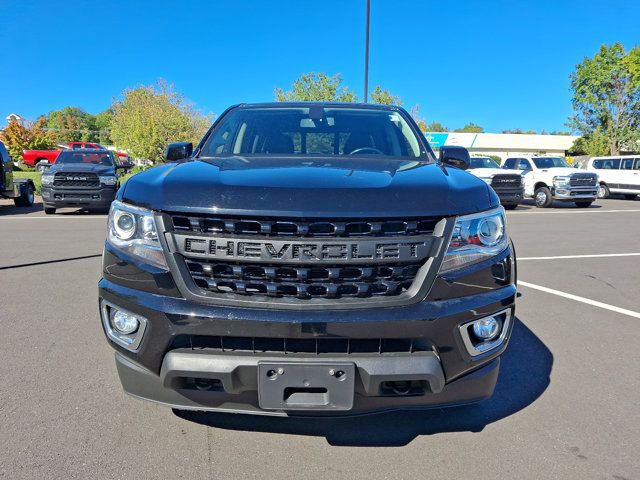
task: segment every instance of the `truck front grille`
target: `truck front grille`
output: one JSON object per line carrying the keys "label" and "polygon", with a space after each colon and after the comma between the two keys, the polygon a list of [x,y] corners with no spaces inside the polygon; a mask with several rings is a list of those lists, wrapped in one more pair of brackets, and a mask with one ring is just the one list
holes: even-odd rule
{"label": "truck front grille", "polygon": [[95,173],[85,172],[57,172],[54,177],[54,186],[59,187],[99,187],[100,185],[99,177]]}
{"label": "truck front grille", "polygon": [[251,301],[262,302],[276,308],[279,303],[306,302],[313,308],[320,308],[323,304],[347,302],[352,305],[374,298],[412,298],[420,291],[429,272],[437,267],[430,259],[440,254],[447,220],[442,218],[342,219],[334,220],[316,219],[233,217],[175,214],[163,215],[169,246],[186,287],[196,295],[244,303]]}
{"label": "truck front grille", "polygon": [[273,297],[296,297],[301,299],[318,298],[366,297],[377,295],[397,295],[407,290],[411,286],[420,266],[414,265],[327,266],[309,267],[275,265],[218,263],[198,261],[193,259],[186,259],[186,263],[194,281],[200,288],[219,293],[233,293],[247,295],[265,295]]}
{"label": "truck front grille", "polygon": [[494,176],[492,180],[491,185],[494,190],[509,188],[520,187],[522,184],[522,179],[521,175],[513,174],[499,174]]}
{"label": "truck front grille", "polygon": [[280,338],[221,336],[179,335],[173,342],[170,348],[210,349],[222,352],[256,353],[261,354],[267,353],[286,354],[356,354],[360,353],[374,354],[415,353],[419,352],[432,351],[433,347],[425,339],[411,338],[343,338],[325,337],[303,338]]}
{"label": "truck front grille", "polygon": [[577,186],[591,186],[595,187],[597,183],[597,175],[590,173],[573,173],[570,177],[570,184],[572,187]]}

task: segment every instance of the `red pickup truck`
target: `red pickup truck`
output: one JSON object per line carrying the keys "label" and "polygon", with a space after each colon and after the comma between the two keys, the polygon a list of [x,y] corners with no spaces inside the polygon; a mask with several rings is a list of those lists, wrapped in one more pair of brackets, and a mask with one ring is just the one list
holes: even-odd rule
{"label": "red pickup truck", "polygon": [[[53,164],[61,151],[68,149],[81,149],[85,148],[98,149],[106,149],[99,144],[90,142],[70,142],[65,145],[58,145],[59,148],[54,150],[24,150],[22,156],[24,164],[35,168],[40,171],[44,169],[44,165],[49,164]],[[119,159],[124,161],[128,160],[128,153],[116,151],[115,153],[118,155]]]}

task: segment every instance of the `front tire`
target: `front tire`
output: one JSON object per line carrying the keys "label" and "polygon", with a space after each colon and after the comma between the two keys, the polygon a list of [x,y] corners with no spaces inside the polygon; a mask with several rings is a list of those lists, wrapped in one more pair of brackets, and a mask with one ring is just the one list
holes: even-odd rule
{"label": "front tire", "polygon": [[548,187],[540,187],[535,190],[534,197],[536,207],[541,208],[548,208],[553,202],[553,198],[550,191]]}
{"label": "front tire", "polygon": [[45,214],[50,215],[52,215],[56,213],[56,208],[50,207],[45,207],[44,210]]}
{"label": "front tire", "polygon": [[514,210],[516,209],[518,205],[516,204],[505,204],[503,206],[505,210]]}
{"label": "front tire", "polygon": [[575,202],[578,208],[589,208],[592,203],[592,201],[578,201],[580,202]]}
{"label": "front tire", "polygon": [[26,192],[23,193],[18,197],[14,199],[14,204],[18,207],[31,207],[34,202],[34,189],[32,185],[28,183],[27,187]]}
{"label": "front tire", "polygon": [[597,193],[597,198],[600,199],[605,199],[609,197],[610,196],[610,192],[609,187],[605,184],[603,183],[598,186]]}
{"label": "front tire", "polygon": [[36,162],[35,169],[36,171],[41,174],[46,170],[46,162],[41,161],[37,163]]}
{"label": "front tire", "polygon": [[637,196],[636,194],[625,194],[624,197],[627,200],[635,200]]}

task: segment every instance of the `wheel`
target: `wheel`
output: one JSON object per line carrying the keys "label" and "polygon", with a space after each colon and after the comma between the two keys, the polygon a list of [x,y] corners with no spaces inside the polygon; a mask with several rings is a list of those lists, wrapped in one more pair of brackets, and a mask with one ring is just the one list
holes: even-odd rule
{"label": "wheel", "polygon": [[610,195],[610,191],[607,185],[603,183],[598,186],[597,194],[597,198],[601,199],[605,199],[609,197]]}
{"label": "wheel", "polygon": [[592,201],[577,201],[579,202],[575,202],[578,208],[589,208],[592,203]]}
{"label": "wheel", "polygon": [[44,210],[45,214],[50,215],[55,214],[56,210],[56,208],[50,207],[45,207]]}
{"label": "wheel", "polygon": [[635,200],[637,196],[636,194],[625,194],[624,197],[627,200]]}
{"label": "wheel", "polygon": [[46,163],[44,162],[39,162],[35,165],[35,169],[38,173],[43,174],[46,169]]}
{"label": "wheel", "polygon": [[34,189],[31,184],[27,184],[26,192],[23,193],[18,197],[14,199],[14,202],[17,207],[29,207],[33,205],[34,201]]}
{"label": "wheel", "polygon": [[516,204],[506,204],[502,206],[506,209],[504,210],[512,210],[516,209],[518,205]]}
{"label": "wheel", "polygon": [[553,198],[550,190],[546,187],[539,187],[535,192],[534,196],[536,207],[543,208],[548,208],[553,202]]}

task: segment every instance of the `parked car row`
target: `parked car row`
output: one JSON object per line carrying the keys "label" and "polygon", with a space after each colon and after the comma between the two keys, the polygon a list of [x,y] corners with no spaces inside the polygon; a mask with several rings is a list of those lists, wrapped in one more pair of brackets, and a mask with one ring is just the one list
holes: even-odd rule
{"label": "parked car row", "polygon": [[526,198],[533,198],[536,206],[542,208],[550,207],[554,201],[573,202],[580,208],[589,207],[597,198],[606,199],[612,194],[620,194],[629,200],[635,199],[640,193],[640,155],[610,157],[595,157],[590,159],[585,170],[579,170],[569,165],[564,158],[548,156],[519,156],[507,158],[501,166],[491,157],[471,157],[469,172],[482,179],[493,188],[498,195],[505,209],[513,209]]}

